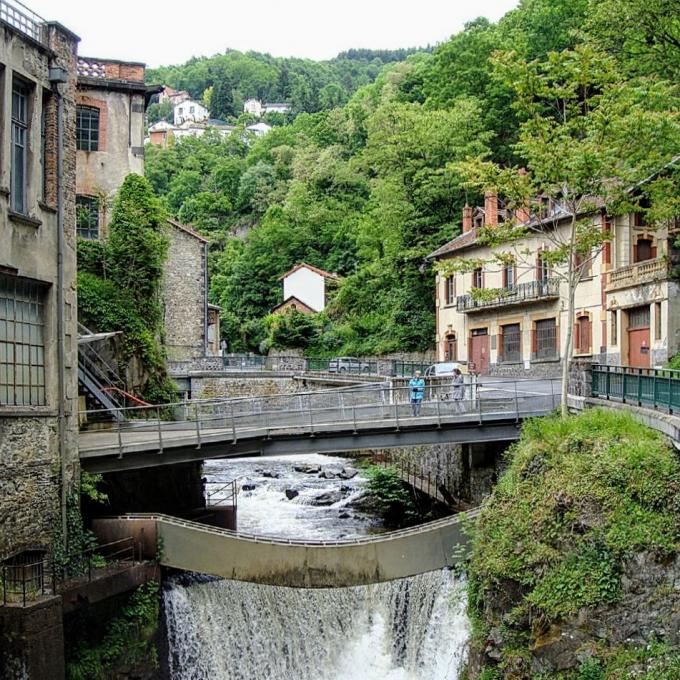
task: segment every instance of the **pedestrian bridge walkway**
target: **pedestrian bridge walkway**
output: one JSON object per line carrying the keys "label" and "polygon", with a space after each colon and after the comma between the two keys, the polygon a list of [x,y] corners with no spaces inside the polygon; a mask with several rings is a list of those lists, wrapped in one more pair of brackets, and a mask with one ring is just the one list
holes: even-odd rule
{"label": "pedestrian bridge walkway", "polygon": [[353,539],[329,541],[298,541],[239,533],[159,514],[128,515],[102,521],[107,537],[142,535],[147,546],[163,546],[159,561],[164,566],[236,580],[264,584],[306,588],[348,587],[394,580],[453,566],[467,557],[470,538],[464,527],[477,517],[479,511],[475,510],[399,531]]}
{"label": "pedestrian bridge walkway", "polygon": [[[456,402],[445,399],[445,394],[427,390],[422,407],[414,410],[409,401],[409,389],[382,383],[330,390],[244,399],[191,401],[161,406],[139,406],[125,409],[126,415],[104,429],[81,432],[78,440],[82,467],[91,472],[105,472],[232,456],[313,453],[337,453],[350,450],[434,444],[514,440],[518,437],[519,425],[524,419],[549,414],[559,403],[559,380],[489,381],[468,387],[465,399]],[[89,420],[99,412],[80,414]]]}

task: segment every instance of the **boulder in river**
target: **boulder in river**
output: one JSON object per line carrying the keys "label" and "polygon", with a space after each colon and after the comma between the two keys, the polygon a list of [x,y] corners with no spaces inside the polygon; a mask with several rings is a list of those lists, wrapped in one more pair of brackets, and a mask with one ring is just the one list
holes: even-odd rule
{"label": "boulder in river", "polygon": [[342,500],[342,492],[339,490],[332,490],[322,493],[314,498],[313,498],[310,504],[317,506],[327,506],[332,505],[338,501]]}
{"label": "boulder in river", "polygon": [[347,519],[351,517],[351,515],[349,512],[343,511],[338,514],[338,518],[343,519]]}
{"label": "boulder in river", "polygon": [[261,473],[262,477],[267,478],[272,478],[276,479],[280,477],[280,473],[274,472],[270,470],[263,470]]}
{"label": "boulder in river", "polygon": [[321,465],[309,464],[299,464],[294,466],[294,471],[303,473],[308,474],[314,474],[319,473],[321,469]]}
{"label": "boulder in river", "polygon": [[257,484],[248,482],[241,485],[241,491],[252,491],[256,489],[258,485]]}
{"label": "boulder in river", "polygon": [[299,491],[298,491],[294,489],[286,489],[285,492],[284,492],[288,500],[291,500],[299,496]]}
{"label": "boulder in river", "polygon": [[342,469],[341,473],[338,476],[340,479],[347,480],[354,478],[358,473],[358,469],[347,467]]}

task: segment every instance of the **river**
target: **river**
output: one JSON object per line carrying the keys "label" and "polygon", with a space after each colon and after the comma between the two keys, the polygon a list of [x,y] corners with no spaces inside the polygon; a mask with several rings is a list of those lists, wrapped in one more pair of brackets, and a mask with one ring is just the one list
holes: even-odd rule
{"label": "river", "polygon": [[[188,574],[171,579],[164,589],[164,610],[168,634],[170,675],[173,680],[402,680],[457,680],[464,660],[469,629],[461,583],[449,571],[441,571],[373,586],[314,590],[257,585]],[[238,478],[242,490],[238,498],[238,530],[257,534],[301,539],[342,539],[383,531],[378,518],[357,511],[352,505],[362,494],[366,480],[348,459],[316,455],[301,455],[206,462],[207,493],[214,493],[228,480]],[[316,472],[295,471],[306,466],[309,471],[318,466],[330,476],[343,470],[351,479],[324,479]]]}

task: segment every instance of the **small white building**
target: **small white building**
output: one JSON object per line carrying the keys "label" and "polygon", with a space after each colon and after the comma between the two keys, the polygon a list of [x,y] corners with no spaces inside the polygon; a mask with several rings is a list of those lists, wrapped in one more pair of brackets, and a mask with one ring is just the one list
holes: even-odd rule
{"label": "small white building", "polygon": [[283,282],[283,302],[274,308],[273,312],[284,312],[290,308],[309,313],[324,311],[327,301],[327,282],[338,280],[337,275],[328,272],[314,266],[304,263],[300,263],[280,277]]}
{"label": "small white building", "polygon": [[264,113],[283,113],[281,114],[289,113],[292,109],[290,104],[286,103],[265,103],[263,106]]}
{"label": "small white building", "polygon": [[243,108],[245,113],[261,117],[263,110],[263,106],[261,100],[251,98],[245,101]]}
{"label": "small white building", "polygon": [[265,135],[270,131],[273,127],[263,122],[259,122],[254,124],[247,126],[247,130],[255,134],[256,136],[261,137]]}
{"label": "small white building", "polygon": [[173,121],[175,126],[177,126],[188,121],[199,122],[206,121],[209,117],[209,110],[202,104],[193,100],[188,100],[175,105],[173,112]]}

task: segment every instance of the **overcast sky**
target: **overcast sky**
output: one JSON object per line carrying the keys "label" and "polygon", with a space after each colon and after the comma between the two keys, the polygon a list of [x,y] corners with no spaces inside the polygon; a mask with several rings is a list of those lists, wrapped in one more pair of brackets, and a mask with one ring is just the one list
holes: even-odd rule
{"label": "overcast sky", "polygon": [[147,0],[115,0],[106,3],[89,0],[22,0],[34,11],[46,19],[59,21],[81,37],[79,53],[86,56],[146,62],[151,67],[184,62],[193,56],[211,55],[229,48],[267,52],[275,56],[291,56],[327,59],[348,48],[394,48],[426,45],[440,42],[461,29],[464,23],[478,16],[496,20],[517,4],[518,0],[335,0],[250,0],[154,2]]}

